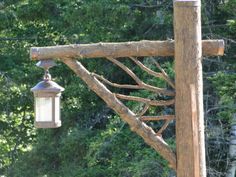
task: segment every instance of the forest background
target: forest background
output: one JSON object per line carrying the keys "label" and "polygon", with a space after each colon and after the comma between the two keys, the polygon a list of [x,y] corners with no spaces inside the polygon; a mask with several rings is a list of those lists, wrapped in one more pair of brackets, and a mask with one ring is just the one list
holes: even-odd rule
{"label": "forest background", "polygon": [[[35,129],[33,125],[34,118],[33,111],[33,96],[29,89],[42,79],[43,71],[35,66],[35,62],[29,60],[29,48],[33,46],[42,46],[104,42],[112,42],[145,40],[168,40],[173,39],[173,2],[169,0],[0,0],[0,7],[0,106],[0,176],[5,177],[102,177],[106,176],[117,177],[163,177],[174,176],[174,172],[169,169],[166,163],[153,149],[146,145],[142,139],[128,129],[127,124],[123,123],[117,115],[98,97],[62,63],[52,69],[51,73],[55,81],[65,88],[62,100],[62,127],[57,129]],[[225,176],[230,164],[229,147],[230,129],[235,111],[236,86],[236,0],[202,0],[202,39],[225,39],[225,55],[221,57],[203,57],[205,127],[207,171],[209,177],[221,177]],[[111,80],[121,83],[129,83],[133,81],[117,68],[102,59],[87,59],[81,62],[90,70],[98,72]],[[173,58],[157,58],[168,74],[174,79]],[[168,142],[174,147],[175,138],[174,121],[163,134]],[[138,73],[143,80],[166,86],[162,81],[150,79],[148,75],[142,74],[137,67],[132,67],[134,71]],[[143,96],[147,93],[141,91],[131,91],[123,90],[126,94]],[[160,111],[173,112],[173,108],[153,109],[154,113]],[[151,68],[152,64],[148,58],[143,58],[144,63]],[[126,103],[134,109],[138,109],[136,104],[130,102]],[[154,123],[154,127],[158,128],[160,124]]]}

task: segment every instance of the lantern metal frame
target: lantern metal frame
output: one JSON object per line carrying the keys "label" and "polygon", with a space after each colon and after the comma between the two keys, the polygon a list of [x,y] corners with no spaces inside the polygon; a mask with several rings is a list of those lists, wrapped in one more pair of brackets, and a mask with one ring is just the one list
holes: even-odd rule
{"label": "lantern metal frame", "polygon": [[[61,92],[64,91],[64,88],[60,86],[55,82],[51,80],[51,76],[49,73],[49,68],[50,68],[56,65],[54,61],[52,60],[45,60],[38,62],[36,65],[39,67],[43,68],[45,71],[44,79],[33,87],[31,90],[34,94],[34,104],[35,120],[34,124],[36,128],[57,128],[61,126],[60,111],[60,100]],[[37,100],[41,98],[51,98],[51,109],[51,120],[49,121],[41,121],[37,120],[38,116],[40,117],[39,112],[40,105],[38,108]],[[57,105],[56,106],[56,101],[58,101]]]}

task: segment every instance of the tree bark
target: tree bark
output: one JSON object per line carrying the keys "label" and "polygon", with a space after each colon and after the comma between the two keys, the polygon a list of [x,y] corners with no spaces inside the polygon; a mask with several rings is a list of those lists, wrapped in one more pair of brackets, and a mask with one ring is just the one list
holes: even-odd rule
{"label": "tree bark", "polygon": [[177,162],[177,177],[206,177],[205,151],[204,134],[203,100],[203,96],[202,66],[202,53],[201,28],[200,0],[176,0],[174,3],[174,20],[175,42],[175,80],[176,96],[175,101],[176,123],[176,140]]}
{"label": "tree bark", "polygon": [[[145,41],[131,42],[109,43],[82,44],[66,45],[57,46],[41,47],[32,47],[30,53],[32,60],[39,60],[56,58],[60,59],[71,58],[91,58],[112,57],[116,58],[121,57],[130,57],[134,56],[138,57],[143,56],[174,56],[174,40],[167,41]],[[202,40],[203,50],[203,55],[210,56],[223,55],[224,49],[224,40]]]}
{"label": "tree bark", "polygon": [[228,171],[226,177],[235,177],[236,167],[236,112],[233,116],[232,127],[231,125],[231,130],[230,134],[231,134],[230,138],[229,151],[230,162]]}
{"label": "tree bark", "polygon": [[114,110],[122,119],[130,125],[132,131],[136,132],[139,135],[143,138],[145,142],[155,149],[158,152],[169,162],[169,166],[174,169],[176,169],[176,157],[175,155],[170,148],[163,139],[159,136],[157,136],[155,132],[149,127],[144,123],[139,120],[138,117],[121,102],[116,98],[115,94],[113,94],[98,80],[79,62],[73,59],[66,59],[62,61],[76,73],[88,86],[91,89],[100,97],[106,102],[108,106]]}

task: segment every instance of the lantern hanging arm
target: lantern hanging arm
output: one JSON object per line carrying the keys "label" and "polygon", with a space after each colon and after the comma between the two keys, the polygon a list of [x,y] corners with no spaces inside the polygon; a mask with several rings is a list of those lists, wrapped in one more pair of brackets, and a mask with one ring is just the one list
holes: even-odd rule
{"label": "lantern hanging arm", "polygon": [[49,70],[45,70],[44,79],[43,77],[44,81],[50,81],[51,80],[51,76],[49,72]]}

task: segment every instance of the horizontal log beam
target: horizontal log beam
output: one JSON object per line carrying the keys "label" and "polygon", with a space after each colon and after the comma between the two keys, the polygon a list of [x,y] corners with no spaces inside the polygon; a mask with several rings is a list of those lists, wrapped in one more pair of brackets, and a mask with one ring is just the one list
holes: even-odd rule
{"label": "horizontal log beam", "polygon": [[[123,57],[128,57],[135,56],[139,57],[144,56],[174,56],[174,40],[160,41],[152,41],[142,40],[144,41],[132,42],[108,43],[81,44],[65,45],[54,46],[42,47],[32,47],[30,51],[30,55],[33,60],[51,59],[58,58],[56,59],[77,58],[91,58],[112,57],[116,58]],[[224,51],[224,40],[203,40],[202,42],[203,56],[216,56],[223,55]]]}

